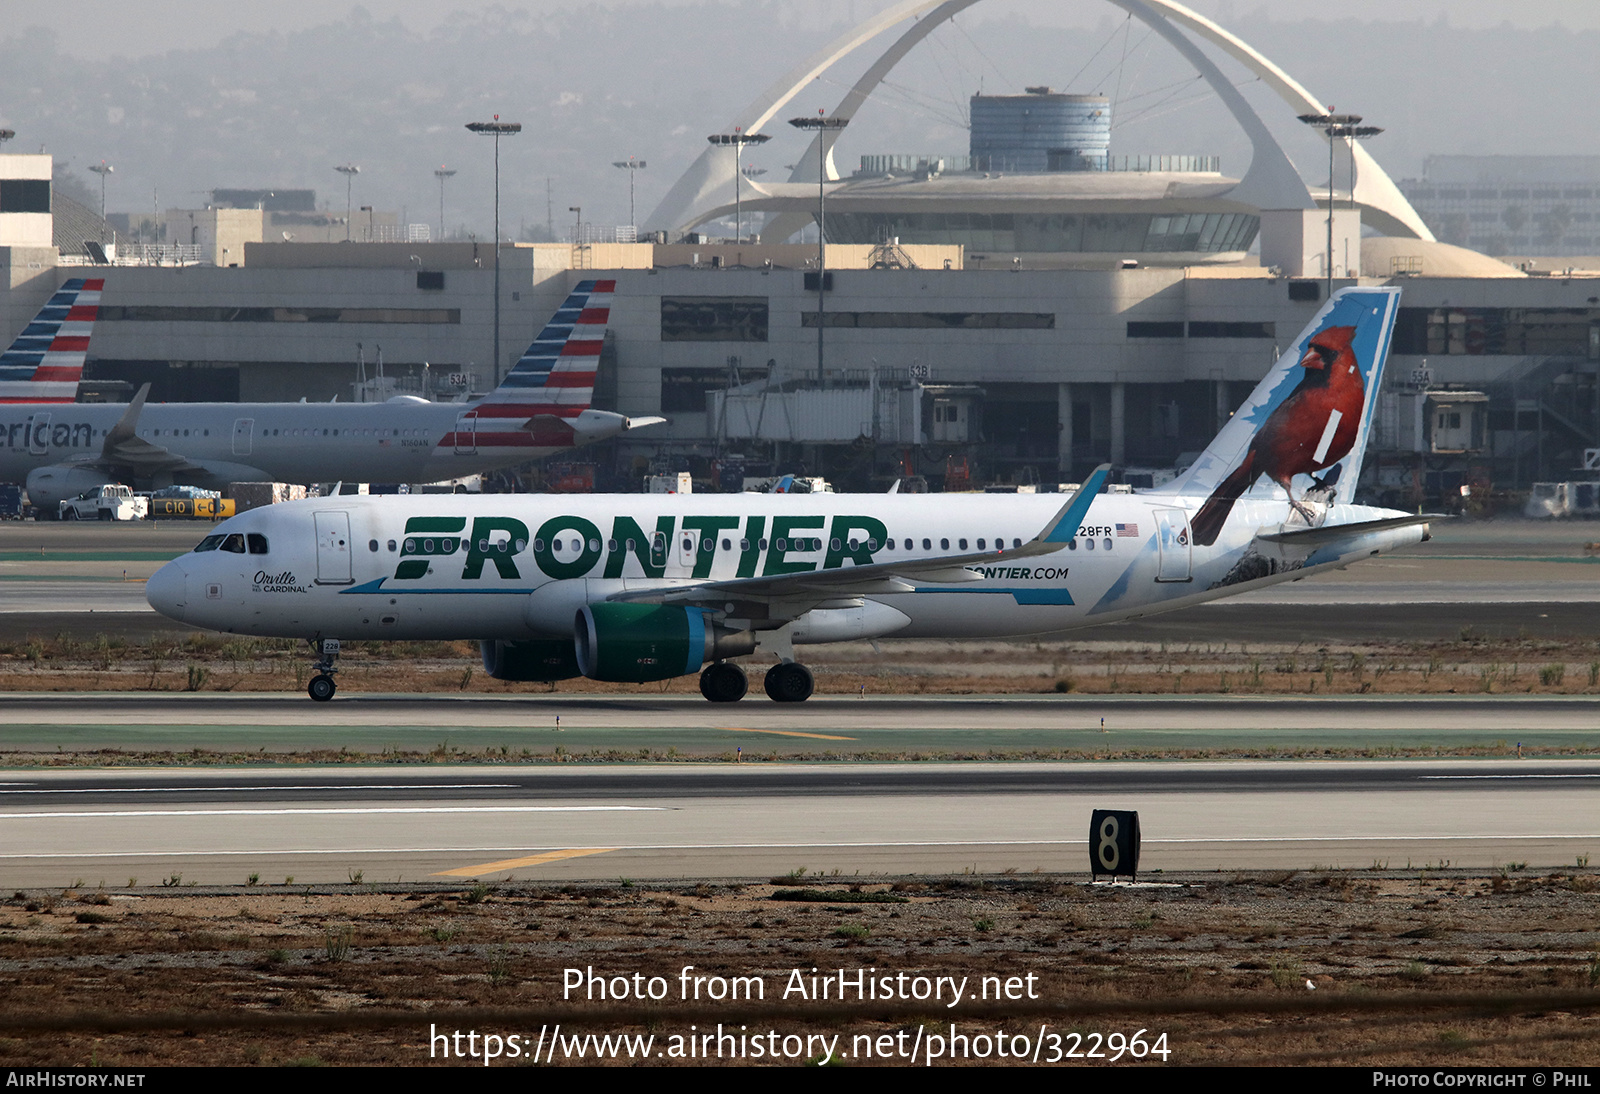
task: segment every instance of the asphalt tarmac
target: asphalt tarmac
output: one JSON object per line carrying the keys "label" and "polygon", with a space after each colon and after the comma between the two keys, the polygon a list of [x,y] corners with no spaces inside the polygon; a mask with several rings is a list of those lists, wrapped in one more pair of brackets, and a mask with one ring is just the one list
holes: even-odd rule
{"label": "asphalt tarmac", "polygon": [[1600,762],[1479,762],[1246,764],[640,766],[601,768],[344,769],[227,771],[12,772],[0,787],[0,865],[11,885],[37,886],[161,879],[174,884],[241,884],[252,873],[269,884],[404,880],[753,877],[795,872],[854,878],[924,873],[1086,871],[1092,809],[1137,809],[1144,838],[1140,873],[1257,868],[1548,867],[1571,863],[1600,846],[1595,800]]}

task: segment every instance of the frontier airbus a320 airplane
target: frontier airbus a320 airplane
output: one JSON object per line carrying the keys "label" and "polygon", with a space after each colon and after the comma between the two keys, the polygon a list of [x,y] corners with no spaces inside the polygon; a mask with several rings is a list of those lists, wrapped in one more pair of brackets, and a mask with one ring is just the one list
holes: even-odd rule
{"label": "frontier airbus a320 airplane", "polygon": [[794,658],[796,645],[882,637],[986,638],[1052,632],[1192,605],[1393,550],[1427,538],[1424,518],[1352,504],[1398,306],[1397,288],[1350,288],[1331,298],[1190,470],[1160,491],[1100,495],[1107,468],[1098,469],[1064,505],[1049,495],[643,495],[333,498],[283,504],[225,520],[191,552],[164,566],[147,582],[149,604],[174,620],[234,633],[307,638],[323,653],[310,695],[330,699],[339,639],[479,639],[485,669],[498,679],[550,681],[582,675],[602,681],[647,682],[700,672],[701,691],[712,701],[740,700],[748,690],[745,669],[728,658],[759,652],[774,659],[764,688],[775,701],[802,701],[812,693],[812,674]]}
{"label": "frontier airbus a320 airplane", "polygon": [[665,419],[631,418],[589,407],[615,285],[610,279],[581,281],[497,389],[475,404],[438,403],[403,395],[381,403],[177,403],[145,405],[145,388],[127,405],[74,403],[104,284],[103,279],[72,279],[64,284],[0,359],[0,482],[24,482],[33,505],[52,513],[59,501],[114,481],[144,489],[177,483],[219,489],[238,481],[327,482],[331,481],[432,482],[510,467]]}

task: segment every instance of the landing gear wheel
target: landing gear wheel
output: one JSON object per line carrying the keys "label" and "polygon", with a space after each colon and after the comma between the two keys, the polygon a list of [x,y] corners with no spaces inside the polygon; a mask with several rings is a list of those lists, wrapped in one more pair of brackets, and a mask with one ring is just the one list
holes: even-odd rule
{"label": "landing gear wheel", "polygon": [[812,695],[814,688],[813,676],[809,669],[797,662],[784,662],[768,670],[764,684],[767,695],[773,700],[779,702],[803,702]]}
{"label": "landing gear wheel", "polygon": [[311,699],[318,702],[326,702],[332,699],[336,692],[336,683],[332,676],[325,675],[316,675],[310,680],[307,690]]}
{"label": "landing gear wheel", "polygon": [[718,662],[707,667],[700,676],[700,689],[704,697],[711,702],[724,703],[738,702],[748,693],[748,682],[746,674],[740,666],[726,662]]}

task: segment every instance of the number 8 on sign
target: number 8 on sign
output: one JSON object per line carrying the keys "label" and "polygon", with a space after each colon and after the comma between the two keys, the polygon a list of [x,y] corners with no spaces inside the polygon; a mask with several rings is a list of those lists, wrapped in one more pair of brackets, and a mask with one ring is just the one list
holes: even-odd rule
{"label": "number 8 on sign", "polygon": [[1140,835],[1137,811],[1096,810],[1092,812],[1090,833],[1091,871],[1093,877],[1106,875],[1136,877],[1140,846]]}
{"label": "number 8 on sign", "polygon": [[1105,872],[1116,874],[1121,857],[1117,842],[1120,827],[1117,815],[1108,813],[1103,816],[1098,826],[1099,839],[1096,854],[1100,865]]}

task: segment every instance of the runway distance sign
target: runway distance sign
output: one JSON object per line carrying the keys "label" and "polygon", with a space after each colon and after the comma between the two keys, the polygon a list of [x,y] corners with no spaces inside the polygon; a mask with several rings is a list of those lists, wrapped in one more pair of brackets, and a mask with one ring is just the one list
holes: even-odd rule
{"label": "runway distance sign", "polygon": [[1138,811],[1094,810],[1091,817],[1090,844],[1091,872],[1093,878],[1109,875],[1113,878],[1119,876],[1136,877],[1140,846]]}

